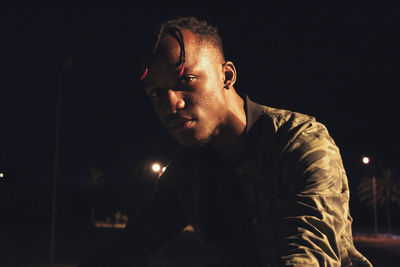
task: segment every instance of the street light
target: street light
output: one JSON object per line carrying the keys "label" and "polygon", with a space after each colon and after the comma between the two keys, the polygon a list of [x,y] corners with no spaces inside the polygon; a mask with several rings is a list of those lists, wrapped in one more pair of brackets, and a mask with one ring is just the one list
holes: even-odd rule
{"label": "street light", "polygon": [[153,163],[151,169],[152,167],[153,172],[159,173],[161,169],[162,169],[160,164],[158,163]]}
{"label": "street light", "polygon": [[[377,213],[376,196],[376,179],[374,174],[373,172],[372,179],[372,183],[373,197],[373,201],[374,219],[374,231],[376,235],[378,231],[377,229],[378,227],[377,217]],[[372,160],[368,157],[363,155],[362,162],[365,165],[369,165],[371,161]]]}
{"label": "street light", "polygon": [[161,166],[161,164],[156,162],[154,163],[153,163],[151,167],[152,171],[158,174],[158,178],[159,177],[165,172],[166,168],[165,166]]}
{"label": "street light", "polygon": [[368,165],[370,162],[370,158],[366,156],[365,155],[362,159],[363,164]]}
{"label": "street light", "polygon": [[4,177],[4,173],[0,172],[0,178],[3,178]]}

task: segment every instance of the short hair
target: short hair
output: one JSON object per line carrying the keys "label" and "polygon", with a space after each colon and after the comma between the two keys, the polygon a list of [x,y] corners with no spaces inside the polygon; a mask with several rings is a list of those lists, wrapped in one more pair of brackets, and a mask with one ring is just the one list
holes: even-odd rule
{"label": "short hair", "polygon": [[221,53],[222,58],[224,58],[223,48],[222,43],[222,39],[218,31],[217,27],[211,25],[206,21],[198,19],[194,17],[182,17],[175,19],[169,20],[157,26],[157,39],[155,49],[158,43],[165,35],[170,34],[176,30],[180,31],[185,29],[190,31],[199,37],[200,37],[200,41],[205,41],[209,43]]}
{"label": "short hair", "polygon": [[[222,45],[222,40],[218,32],[217,28],[204,21],[199,20],[193,17],[181,17],[173,20],[169,20],[157,26],[156,35],[156,40],[149,44],[153,47],[152,52],[153,56],[157,52],[158,46],[161,40],[168,35],[173,37],[178,41],[180,48],[180,56],[178,66],[180,65],[181,67],[180,75],[182,75],[184,67],[185,59],[185,45],[183,37],[182,30],[189,30],[198,37],[200,42],[206,42],[216,49],[219,53],[222,60],[225,61]],[[146,76],[148,72],[149,68],[145,66],[145,70],[141,70],[141,75],[140,80],[143,80]]]}

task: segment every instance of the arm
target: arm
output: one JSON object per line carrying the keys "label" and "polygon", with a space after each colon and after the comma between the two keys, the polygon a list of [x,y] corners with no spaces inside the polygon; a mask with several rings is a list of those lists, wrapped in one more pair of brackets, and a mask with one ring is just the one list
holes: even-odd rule
{"label": "arm", "polygon": [[177,196],[172,178],[167,170],[159,180],[157,186],[156,197],[152,203],[140,213],[130,217],[127,227],[122,234],[99,253],[82,264],[81,267],[97,266],[147,266],[151,259],[164,245],[184,228],[187,224],[186,215]]}
{"label": "arm", "polygon": [[281,173],[285,195],[282,205],[283,237],[280,246],[280,263],[285,266],[338,266],[356,264],[370,266],[369,262],[354,248],[352,237],[351,226],[352,219],[349,212],[349,189],[346,174],[342,162],[339,150],[323,125],[313,121],[300,131],[295,132],[283,153],[282,160],[283,165]]}

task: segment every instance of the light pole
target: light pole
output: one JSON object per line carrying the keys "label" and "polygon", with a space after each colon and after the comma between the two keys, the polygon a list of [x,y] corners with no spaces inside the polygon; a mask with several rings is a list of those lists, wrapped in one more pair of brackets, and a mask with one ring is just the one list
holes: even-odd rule
{"label": "light pole", "polygon": [[56,209],[57,185],[59,177],[59,159],[60,127],[62,91],[64,84],[64,79],[65,73],[68,68],[72,66],[72,59],[69,57],[65,57],[63,62],[62,67],[59,73],[57,90],[56,101],[56,117],[55,126],[54,160],[53,179],[52,202],[51,217],[50,250],[50,259],[49,259],[51,267],[55,266],[55,240],[56,218]]}
{"label": "light pole", "polygon": [[[373,171],[372,176],[372,183],[373,199],[373,203],[374,221],[374,233],[377,234],[378,232],[377,212],[376,197],[376,178]],[[364,156],[362,159],[363,164],[365,165],[369,165],[371,161],[370,157]]]}

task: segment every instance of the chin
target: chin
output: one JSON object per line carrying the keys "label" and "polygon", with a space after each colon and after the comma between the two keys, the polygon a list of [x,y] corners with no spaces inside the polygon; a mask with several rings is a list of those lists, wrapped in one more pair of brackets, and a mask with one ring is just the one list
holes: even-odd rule
{"label": "chin", "polygon": [[186,147],[201,147],[205,145],[210,142],[211,138],[211,137],[196,138],[192,136],[193,137],[186,137],[180,136],[182,137],[175,137],[179,144]]}

